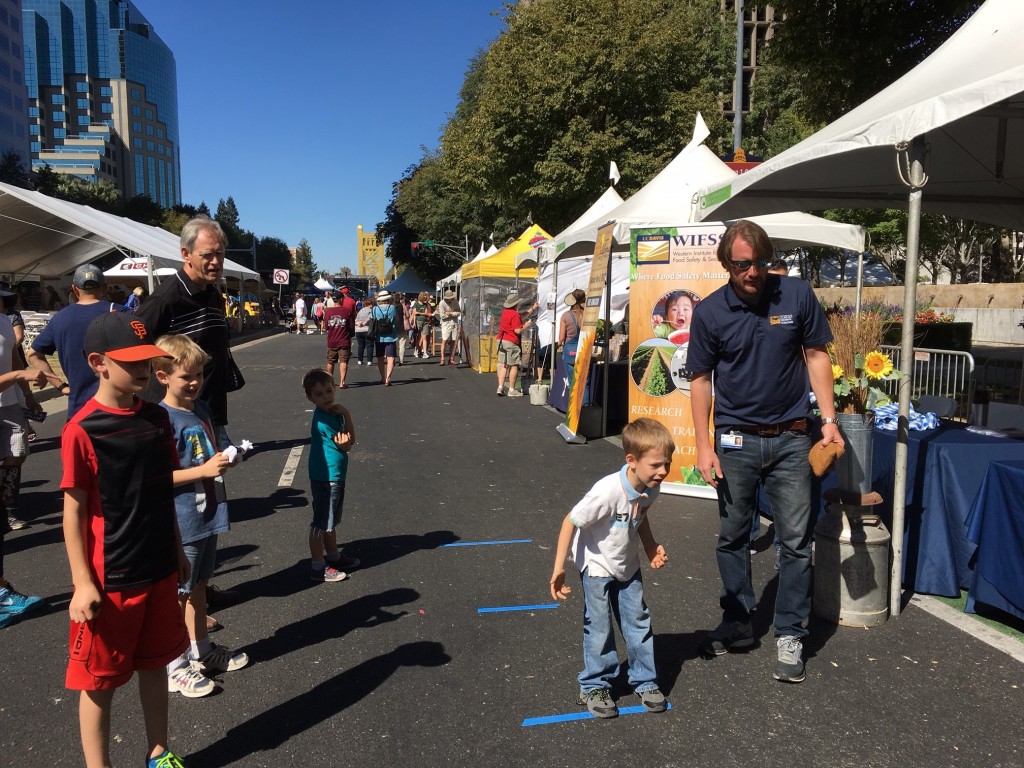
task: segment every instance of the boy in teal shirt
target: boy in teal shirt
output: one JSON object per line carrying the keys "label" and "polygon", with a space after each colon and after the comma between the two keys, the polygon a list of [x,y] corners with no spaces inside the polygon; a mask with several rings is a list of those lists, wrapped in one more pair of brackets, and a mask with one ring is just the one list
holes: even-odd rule
{"label": "boy in teal shirt", "polygon": [[348,409],[335,403],[335,388],[333,377],[323,369],[313,369],[303,376],[302,383],[307,399],[315,405],[310,430],[310,455],[308,463],[311,490],[313,514],[309,537],[312,570],[311,579],[317,582],[339,582],[347,578],[347,572],[360,565],[358,559],[345,555],[338,549],[336,529],[342,513],[348,464],[348,453],[355,441],[353,419]]}

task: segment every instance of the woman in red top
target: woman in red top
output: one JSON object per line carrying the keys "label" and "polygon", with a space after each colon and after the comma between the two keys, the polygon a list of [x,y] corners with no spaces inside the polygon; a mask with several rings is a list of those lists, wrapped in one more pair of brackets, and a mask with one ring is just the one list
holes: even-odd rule
{"label": "woman in red top", "polygon": [[[498,396],[522,397],[522,392],[516,389],[516,383],[521,362],[521,336],[526,327],[532,324],[532,320],[528,320],[524,323],[517,308],[520,302],[518,294],[513,292],[505,299],[503,311],[499,321],[497,358]],[[504,384],[508,376],[508,387]],[[535,304],[530,311],[539,305]]]}

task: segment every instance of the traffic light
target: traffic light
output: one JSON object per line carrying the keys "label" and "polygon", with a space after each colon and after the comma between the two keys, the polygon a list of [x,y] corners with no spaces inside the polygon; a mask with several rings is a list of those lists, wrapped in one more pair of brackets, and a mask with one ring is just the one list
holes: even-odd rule
{"label": "traffic light", "polygon": [[420,250],[420,242],[412,242],[411,245],[411,256],[414,258],[418,257]]}

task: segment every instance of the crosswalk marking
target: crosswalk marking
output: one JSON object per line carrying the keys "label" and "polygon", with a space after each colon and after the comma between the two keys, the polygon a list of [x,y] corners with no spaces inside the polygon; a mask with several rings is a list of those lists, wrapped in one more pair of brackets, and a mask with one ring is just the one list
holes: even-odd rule
{"label": "crosswalk marking", "polygon": [[278,482],[278,487],[291,487],[294,481],[294,477],[300,461],[303,450],[303,446],[295,446],[290,451]]}

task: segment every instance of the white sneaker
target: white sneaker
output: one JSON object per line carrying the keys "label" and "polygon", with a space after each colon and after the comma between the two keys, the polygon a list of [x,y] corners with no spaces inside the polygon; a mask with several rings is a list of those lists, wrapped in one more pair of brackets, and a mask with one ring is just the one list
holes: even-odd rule
{"label": "white sneaker", "polygon": [[509,389],[506,396],[510,398],[516,398],[523,397],[523,393],[517,389]]}
{"label": "white sneaker", "polygon": [[414,358],[419,358],[420,356],[419,352],[417,351],[415,351],[414,354]]}
{"label": "white sneaker", "polygon": [[178,692],[188,698],[198,698],[206,696],[214,692],[216,686],[215,682],[207,677],[201,672],[190,665],[186,665],[177,669],[168,676],[168,692]]}

